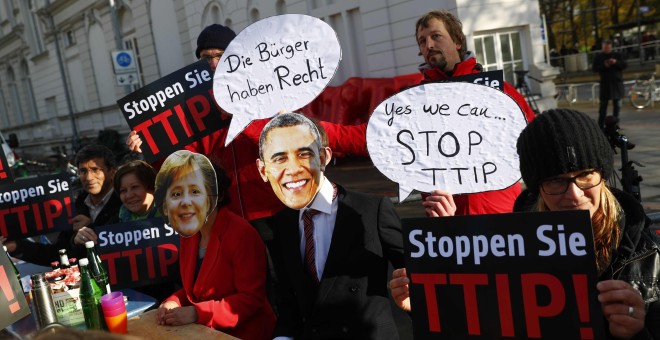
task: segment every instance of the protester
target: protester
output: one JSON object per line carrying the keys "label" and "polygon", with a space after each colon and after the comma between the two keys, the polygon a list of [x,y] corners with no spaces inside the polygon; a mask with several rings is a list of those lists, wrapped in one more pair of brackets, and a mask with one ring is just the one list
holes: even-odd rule
{"label": "protester", "polygon": [[[134,160],[121,165],[115,173],[114,182],[114,189],[119,195],[122,205],[119,211],[119,223],[135,221],[161,217],[161,215],[156,208],[154,197],[156,173],[152,166],[141,160]],[[134,288],[137,290],[153,297],[159,302],[170,296],[173,292],[181,288],[181,283],[179,279],[170,281],[144,285]]]}
{"label": "protester", "polygon": [[26,239],[11,241],[5,243],[11,255],[25,261],[50,267],[51,262],[59,258],[58,249],[66,249],[69,257],[81,258],[85,257],[86,251],[84,242],[91,240],[96,242],[97,238],[94,228],[101,225],[116,223],[118,219],[118,215],[121,204],[119,197],[113,189],[113,179],[116,169],[114,153],[106,147],[101,145],[89,145],[84,147],[76,154],[75,163],[78,168],[79,178],[83,189],[77,197],[74,204],[77,214],[73,219],[73,230],[62,231],[54,244],[44,244],[32,242]]}
{"label": "protester", "polygon": [[[612,175],[613,167],[612,150],[607,140],[593,120],[583,113],[567,109],[548,110],[540,115],[525,128],[519,137],[517,145],[522,176],[527,188],[516,201],[515,211],[542,211],[589,210],[593,230],[597,272],[600,280],[596,287],[610,337],[644,339],[660,338],[660,301],[657,297],[660,274],[660,239],[649,227],[650,222],[638,201],[628,194],[607,185],[606,179]],[[396,270],[390,283],[394,300],[402,308],[410,310],[408,285],[409,281],[404,270]]]}
{"label": "protester", "polygon": [[[449,79],[453,76],[458,76],[480,72],[483,68],[476,60],[472,52],[467,51],[467,45],[461,22],[457,17],[445,10],[434,10],[423,15],[416,23],[416,38],[420,53],[425,63],[420,66],[420,70],[424,75],[424,82]],[[521,189],[518,183],[506,189],[482,193],[462,195],[454,195],[440,189],[434,191],[422,202],[428,216],[462,215],[500,213],[512,211],[513,204]],[[510,83],[504,83],[504,91],[516,101],[523,111],[529,122],[535,117],[534,113],[524,99]]]}
{"label": "protester", "polygon": [[612,44],[611,40],[604,40],[602,44],[602,51],[595,56],[592,69],[600,75],[599,91],[600,91],[599,97],[600,103],[599,110],[598,125],[603,129],[607,112],[608,101],[612,100],[613,106],[613,117],[619,117],[622,99],[625,95],[623,83],[623,71],[627,66],[626,62],[621,54],[612,50]]}
{"label": "protester", "polygon": [[274,336],[278,339],[308,338],[331,339],[398,339],[398,334],[388,299],[386,284],[389,261],[396,268],[403,267],[403,253],[400,221],[389,199],[350,191],[329,181],[323,173],[332,156],[331,149],[323,147],[318,130],[312,121],[300,114],[287,113],[276,116],[265,126],[260,138],[260,158],[256,161],[262,179],[270,184],[276,195],[288,208],[267,220],[274,233],[274,246],[271,253],[279,281],[278,321]]}
{"label": "protester", "polygon": [[119,167],[115,175],[114,182],[114,189],[119,195],[122,205],[119,211],[119,222],[126,222],[146,219],[160,216],[156,208],[154,201],[154,196],[156,172],[151,165],[141,160],[133,160]]}
{"label": "protester", "polygon": [[519,137],[517,145],[522,176],[528,188],[516,202],[517,210],[529,207],[534,211],[589,210],[593,228],[597,269],[600,281],[597,286],[599,297],[610,335],[617,338],[629,338],[642,339],[660,338],[660,301],[657,296],[660,274],[660,237],[649,229],[650,221],[638,201],[626,193],[608,186],[606,181],[613,173],[613,154],[609,143],[594,121],[582,112],[565,109],[548,110],[525,128]]}
{"label": "protester", "polygon": [[158,309],[157,320],[162,325],[180,325],[196,323],[208,326],[242,339],[270,339],[275,323],[275,316],[266,297],[266,249],[258,234],[248,222],[227,209],[228,197],[227,190],[230,180],[221,168],[213,166],[205,156],[185,150],[173,152],[164,162],[156,178],[155,195],[156,206],[175,231],[180,234],[179,261],[183,287],[164,301]]}
{"label": "protester", "polygon": [[84,146],[76,155],[76,162],[83,190],[76,200],[75,204],[78,215],[73,218],[73,234],[71,238],[74,250],[70,256],[81,258],[86,255],[85,241],[97,241],[97,236],[94,230],[95,227],[118,222],[118,215],[121,204],[118,193],[114,191],[113,181],[116,170],[115,156],[110,149],[102,145],[94,145]]}

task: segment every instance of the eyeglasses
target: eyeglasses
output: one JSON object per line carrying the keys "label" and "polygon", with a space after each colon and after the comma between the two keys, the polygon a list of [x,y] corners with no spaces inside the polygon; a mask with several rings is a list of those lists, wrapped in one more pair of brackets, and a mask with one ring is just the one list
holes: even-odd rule
{"label": "eyeglasses", "polygon": [[565,193],[568,189],[570,183],[574,183],[579,189],[586,190],[595,187],[603,181],[600,170],[589,170],[580,173],[572,177],[565,178],[559,177],[549,179],[542,182],[541,185],[543,192],[550,195],[560,195]]}
{"label": "eyeglasses", "polygon": [[221,54],[214,56],[201,56],[199,60],[205,60],[210,64],[214,61],[218,63],[223,54],[221,52]]}

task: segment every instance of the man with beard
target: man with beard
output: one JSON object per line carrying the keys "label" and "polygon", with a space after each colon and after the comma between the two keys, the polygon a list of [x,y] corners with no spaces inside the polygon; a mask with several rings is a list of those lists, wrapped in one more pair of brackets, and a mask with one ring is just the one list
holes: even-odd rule
{"label": "man with beard", "polygon": [[82,189],[75,202],[75,210],[78,214],[73,219],[72,230],[62,231],[54,244],[44,244],[32,242],[25,239],[7,242],[7,247],[11,255],[28,262],[49,266],[52,261],[59,258],[58,249],[66,249],[69,257],[81,258],[86,256],[86,249],[84,243],[91,240],[96,242],[97,236],[93,229],[96,226],[117,223],[119,211],[122,204],[117,193],[113,189],[113,179],[116,168],[115,157],[111,150],[102,145],[90,145],[83,147],[76,155],[75,162],[77,166]]}
{"label": "man with beard", "polygon": [[[458,76],[481,72],[482,66],[478,64],[472,52],[467,51],[466,39],[462,29],[462,23],[451,13],[445,10],[433,10],[424,15],[416,22],[416,38],[419,49],[419,55],[424,58],[424,63],[420,65],[420,70],[424,76],[423,83],[449,79]],[[455,195],[440,189],[435,190],[423,200],[423,205],[428,216],[466,215],[500,213],[511,212],[516,198],[521,192],[521,184],[516,184],[506,189],[475,194]],[[529,122],[536,116],[521,94],[517,92],[510,83],[504,83],[504,92],[513,98],[522,109]]]}

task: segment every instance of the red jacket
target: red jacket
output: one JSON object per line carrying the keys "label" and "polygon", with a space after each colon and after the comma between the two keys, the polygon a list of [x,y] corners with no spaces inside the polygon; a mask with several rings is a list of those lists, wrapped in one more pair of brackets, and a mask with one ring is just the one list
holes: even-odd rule
{"label": "red jacket", "polygon": [[[502,190],[474,194],[454,195],[454,199],[457,209],[455,215],[471,215],[501,213],[512,212],[514,203],[521,191],[521,185],[517,183],[510,187]],[[522,95],[511,85],[505,82],[504,87],[504,92],[514,99],[523,111],[528,122],[536,116],[527,103]],[[475,58],[469,58],[455,65],[452,76],[460,76],[480,72]],[[425,81],[430,81],[450,78],[439,69],[435,68],[424,71],[424,75]]]}
{"label": "red jacket", "polygon": [[197,323],[208,326],[242,339],[271,339],[276,320],[275,315],[266,297],[266,249],[257,231],[246,221],[225,208],[220,208],[214,223],[207,249],[197,279],[195,275],[198,255],[199,233],[187,238],[180,237],[179,262],[183,288],[164,301],[176,301],[181,306],[195,306],[198,316]]}

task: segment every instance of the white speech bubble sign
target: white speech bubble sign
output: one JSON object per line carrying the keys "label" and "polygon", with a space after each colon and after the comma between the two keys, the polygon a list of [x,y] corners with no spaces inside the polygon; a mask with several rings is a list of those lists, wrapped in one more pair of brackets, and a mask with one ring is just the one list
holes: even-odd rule
{"label": "white speech bubble sign", "polygon": [[335,32],[328,24],[318,18],[297,14],[286,14],[266,18],[255,23],[242,30],[230,44],[221,58],[215,72],[213,85],[214,97],[219,106],[233,115],[230,127],[226,138],[225,145],[229,144],[252,120],[271,117],[283,109],[293,111],[305,106],[320,94],[334,76],[341,59],[341,48]]}
{"label": "white speech bubble sign", "polygon": [[486,86],[467,83],[430,83],[405,90],[383,101],[371,115],[366,134],[368,151],[374,164],[386,177],[399,184],[399,200],[403,201],[414,190],[429,192],[435,189],[442,189],[456,194],[476,193],[504,189],[516,183],[520,178],[519,161],[516,149],[517,138],[527,122],[523,112],[515,101],[503,92]]}

